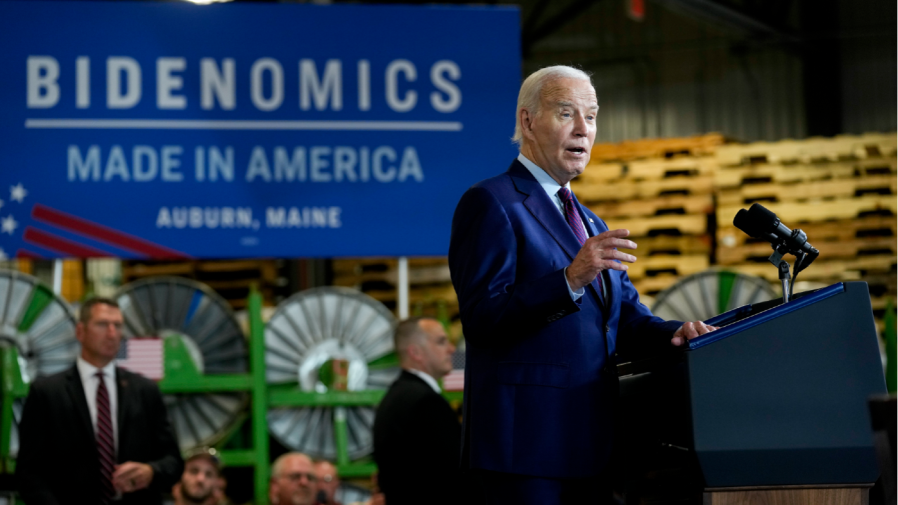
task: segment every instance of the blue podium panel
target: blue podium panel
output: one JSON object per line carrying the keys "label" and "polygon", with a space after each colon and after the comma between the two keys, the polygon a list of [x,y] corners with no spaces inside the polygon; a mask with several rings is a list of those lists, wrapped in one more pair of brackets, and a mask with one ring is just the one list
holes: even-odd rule
{"label": "blue podium panel", "polygon": [[713,333],[691,342],[694,348],[686,353],[694,446],[707,487],[865,483],[876,481],[878,473],[867,403],[869,395],[885,393],[885,385],[867,285],[861,281],[834,285],[817,293],[755,315]]}
{"label": "blue podium panel", "polygon": [[521,71],[519,17],[517,8],[267,4],[228,4],[201,6],[180,2],[0,1],[0,68],[4,69],[0,90],[0,257],[117,256],[127,258],[168,257],[316,257],[359,255],[446,255],[452,213],[460,196],[471,184],[505,170],[517,152],[510,140]]}

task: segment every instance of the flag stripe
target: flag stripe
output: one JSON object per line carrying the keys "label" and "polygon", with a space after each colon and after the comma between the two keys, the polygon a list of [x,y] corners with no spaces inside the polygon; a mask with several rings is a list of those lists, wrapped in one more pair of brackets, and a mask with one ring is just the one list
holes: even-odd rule
{"label": "flag stripe", "polygon": [[142,375],[153,380],[161,380],[164,376],[164,352],[162,339],[156,338],[131,338],[122,342],[119,352],[116,357],[116,365]]}
{"label": "flag stripe", "polygon": [[152,258],[185,258],[190,257],[183,253],[164,247],[128,234],[40,204],[35,204],[32,210],[32,218],[56,226],[89,238],[95,239],[120,248],[146,255]]}
{"label": "flag stripe", "polygon": [[16,253],[16,257],[21,258],[40,259],[44,259],[43,256],[35,252],[25,249],[20,248]]}
{"label": "flag stripe", "polygon": [[28,226],[22,236],[25,242],[75,257],[111,257],[109,253],[83,245],[77,243],[53,234],[36,229]]}

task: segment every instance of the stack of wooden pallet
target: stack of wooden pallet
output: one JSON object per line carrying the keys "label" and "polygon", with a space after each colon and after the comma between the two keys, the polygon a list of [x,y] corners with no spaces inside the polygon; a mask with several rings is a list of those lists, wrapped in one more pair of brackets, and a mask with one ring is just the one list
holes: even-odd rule
{"label": "stack of wooden pallet", "polygon": [[595,144],[590,164],[582,175],[572,182],[572,189],[579,200],[607,223],[610,229],[624,228],[630,230],[630,238],[638,244],[638,249],[630,252],[638,257],[637,262],[629,265],[628,274],[642,295],[652,295],[670,286],[682,277],[707,269],[710,265],[711,243],[709,219],[713,214],[713,179],[717,163],[713,155],[716,148],[724,143],[724,138],[717,133],[699,137],[633,141],[616,144]]}
{"label": "stack of wooden pallet", "polygon": [[[412,315],[421,315],[451,320],[458,320],[458,303],[456,294],[451,282],[448,261],[445,257],[409,258],[409,295],[410,311]],[[398,260],[394,258],[356,258],[354,259],[337,259],[332,261],[333,285],[351,287],[357,289],[382,302],[395,313],[398,294]]]}
{"label": "stack of wooden pallet", "polygon": [[124,261],[122,267],[122,282],[127,283],[146,277],[171,275],[190,278],[207,285],[218,293],[235,309],[245,308],[250,287],[255,284],[262,294],[265,305],[273,305],[277,303],[279,294],[288,283],[282,272],[284,260],[262,260],[248,259],[246,260],[216,260],[168,262],[164,261]]}
{"label": "stack of wooden pallet", "polygon": [[896,233],[896,134],[869,134],[861,136],[842,136],[794,141],[721,146],[717,151],[718,170],[715,176],[717,207],[717,263],[739,271],[777,281],[777,270],[766,260],[773,251],[769,243],[752,239],[732,225],[733,218],[739,210],[757,201],[776,214],[787,227],[803,229],[820,254],[815,263],[799,275],[799,279],[824,283],[860,279],[869,282],[875,311],[884,310],[886,297],[895,297]]}

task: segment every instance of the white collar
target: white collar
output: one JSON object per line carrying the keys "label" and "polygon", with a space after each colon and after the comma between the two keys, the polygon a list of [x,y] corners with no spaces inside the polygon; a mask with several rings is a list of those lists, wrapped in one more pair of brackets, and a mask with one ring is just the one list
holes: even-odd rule
{"label": "white collar", "polygon": [[[521,153],[517,158],[533,175],[546,192],[551,198],[557,198],[556,194],[562,186],[543,169],[530,160],[524,155]],[[570,190],[570,183],[569,182],[564,185],[564,187]]]}
{"label": "white collar", "polygon": [[80,356],[77,357],[76,364],[80,376],[82,380],[82,385],[86,384],[89,379],[96,375],[97,371],[101,370],[106,378],[113,380],[115,380],[115,362],[112,361],[101,369],[89,363]]}
{"label": "white collar", "polygon": [[420,378],[430,386],[436,393],[440,394],[441,390],[438,383],[433,377],[426,373],[415,369],[409,368],[405,368],[406,371],[415,375]]}

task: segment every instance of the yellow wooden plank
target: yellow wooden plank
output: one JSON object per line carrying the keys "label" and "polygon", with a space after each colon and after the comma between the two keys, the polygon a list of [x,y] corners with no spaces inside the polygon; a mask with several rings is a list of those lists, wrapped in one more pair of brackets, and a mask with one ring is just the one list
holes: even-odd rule
{"label": "yellow wooden plank", "polygon": [[605,220],[618,217],[627,217],[650,216],[666,214],[710,214],[715,206],[711,194],[691,196],[674,196],[643,200],[634,200],[619,202],[614,202],[588,205],[591,210]]}
{"label": "yellow wooden plank", "polygon": [[[798,223],[820,221],[832,219],[847,219],[857,217],[865,213],[888,211],[894,214],[898,211],[898,200],[893,196],[888,195],[884,196],[866,196],[857,198],[813,201],[809,202],[791,202],[764,204],[764,206],[774,213],[789,227],[793,227]],[[717,223],[730,223],[739,210],[748,206],[720,206],[717,211]]]}

